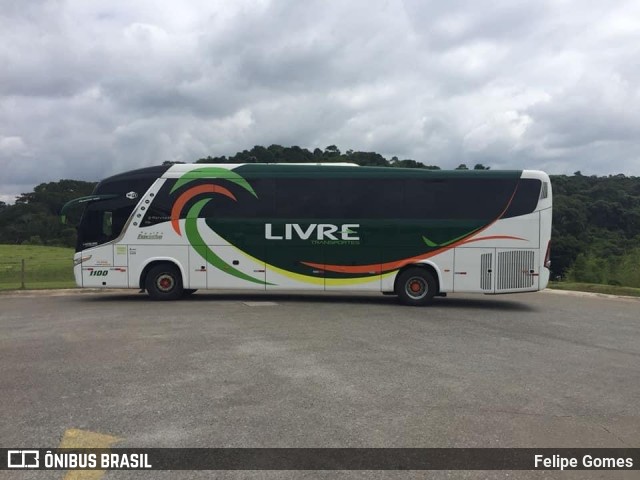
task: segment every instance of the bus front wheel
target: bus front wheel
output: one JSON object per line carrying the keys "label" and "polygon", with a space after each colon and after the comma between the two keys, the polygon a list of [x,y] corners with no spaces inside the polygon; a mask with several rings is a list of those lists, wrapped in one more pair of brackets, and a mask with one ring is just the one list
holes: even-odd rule
{"label": "bus front wheel", "polygon": [[425,269],[416,267],[408,269],[401,273],[397,279],[396,288],[396,292],[401,302],[406,305],[413,306],[422,306],[428,304],[437,293],[437,283],[432,274]]}
{"label": "bus front wheel", "polygon": [[178,268],[171,264],[166,263],[152,267],[147,274],[145,284],[146,289],[151,299],[156,300],[176,300],[183,295],[183,284],[181,274]]}

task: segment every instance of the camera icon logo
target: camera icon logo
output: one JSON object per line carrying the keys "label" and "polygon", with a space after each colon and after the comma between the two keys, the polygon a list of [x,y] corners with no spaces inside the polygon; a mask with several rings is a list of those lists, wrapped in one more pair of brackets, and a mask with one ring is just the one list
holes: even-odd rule
{"label": "camera icon logo", "polygon": [[8,450],[7,455],[7,467],[13,469],[20,469],[39,468],[39,456],[40,452],[37,450]]}

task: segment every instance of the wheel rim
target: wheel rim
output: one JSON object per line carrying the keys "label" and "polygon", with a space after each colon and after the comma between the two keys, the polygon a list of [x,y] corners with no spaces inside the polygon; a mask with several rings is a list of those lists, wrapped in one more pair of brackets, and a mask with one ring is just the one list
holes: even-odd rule
{"label": "wheel rim", "polygon": [[156,285],[159,291],[164,292],[169,292],[174,288],[175,284],[175,280],[171,275],[167,274],[163,274],[158,276],[156,280]]}
{"label": "wheel rim", "polygon": [[424,278],[417,276],[415,276],[408,279],[405,284],[405,292],[410,299],[418,300],[422,299],[427,295],[428,291],[428,285]]}

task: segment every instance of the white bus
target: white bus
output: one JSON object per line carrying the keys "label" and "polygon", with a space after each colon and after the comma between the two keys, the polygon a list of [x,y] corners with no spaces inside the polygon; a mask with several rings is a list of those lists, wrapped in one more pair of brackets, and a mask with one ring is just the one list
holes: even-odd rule
{"label": "white bus", "polygon": [[174,300],[200,289],[293,290],[318,291],[374,291],[397,295],[404,305],[425,305],[435,296],[457,291],[495,294],[544,290],[549,280],[549,252],[552,216],[552,191],[548,175],[540,171],[452,171],[367,167],[344,164],[180,164],[129,171],[100,181],[92,195],[67,203],[63,215],[73,204],[84,203],[73,269],[79,287],[129,288],[144,289],[154,300]]}

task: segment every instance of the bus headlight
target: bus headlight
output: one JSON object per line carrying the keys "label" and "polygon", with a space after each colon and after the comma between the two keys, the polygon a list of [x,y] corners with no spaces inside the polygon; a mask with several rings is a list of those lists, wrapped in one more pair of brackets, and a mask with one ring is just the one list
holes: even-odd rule
{"label": "bus headlight", "polygon": [[89,256],[84,256],[73,260],[74,267],[82,263],[87,261],[92,258],[92,255],[87,255]]}

